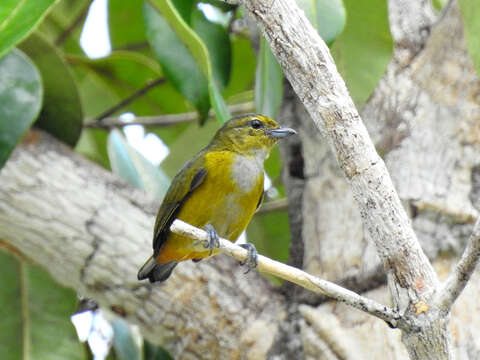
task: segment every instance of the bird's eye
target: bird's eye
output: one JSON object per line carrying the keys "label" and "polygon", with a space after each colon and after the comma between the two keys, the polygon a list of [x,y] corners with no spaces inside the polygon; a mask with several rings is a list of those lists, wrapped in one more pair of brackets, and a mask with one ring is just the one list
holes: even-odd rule
{"label": "bird's eye", "polygon": [[257,119],[255,119],[251,121],[251,124],[252,128],[257,129],[261,128],[262,126],[263,128],[263,123],[259,120]]}

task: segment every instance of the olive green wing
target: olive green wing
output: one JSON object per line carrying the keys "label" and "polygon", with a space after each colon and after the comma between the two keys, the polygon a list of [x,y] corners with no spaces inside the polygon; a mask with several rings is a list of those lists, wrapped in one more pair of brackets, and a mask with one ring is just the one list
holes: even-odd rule
{"label": "olive green wing", "polygon": [[157,256],[160,249],[167,239],[169,233],[169,229],[176,217],[182,206],[192,192],[204,181],[207,171],[204,167],[201,166],[202,162],[198,157],[185,165],[174,178],[166,194],[157,216],[154,228],[153,247],[155,257]]}

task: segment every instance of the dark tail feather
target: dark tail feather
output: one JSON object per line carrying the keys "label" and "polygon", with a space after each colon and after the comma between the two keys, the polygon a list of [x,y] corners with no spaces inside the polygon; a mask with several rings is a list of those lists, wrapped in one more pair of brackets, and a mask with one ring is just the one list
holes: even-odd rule
{"label": "dark tail feather", "polygon": [[146,262],[139,271],[137,275],[138,280],[142,280],[148,278],[152,283],[157,281],[161,282],[167,280],[170,275],[177,264],[178,263],[173,261],[165,264],[157,264],[152,255]]}

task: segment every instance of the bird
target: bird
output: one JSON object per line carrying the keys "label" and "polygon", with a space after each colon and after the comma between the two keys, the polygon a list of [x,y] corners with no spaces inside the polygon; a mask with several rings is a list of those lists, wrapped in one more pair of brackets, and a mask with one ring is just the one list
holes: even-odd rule
{"label": "bird", "polygon": [[[182,167],[173,179],[159,209],[153,232],[153,254],[140,269],[137,276],[138,280],[143,280],[148,278],[150,282],[162,282],[168,279],[179,262],[190,260],[197,262],[207,257],[215,255],[219,236],[235,242],[247,226],[263,199],[264,191],[264,161],[279,139],[285,138],[296,133],[293,129],[281,126],[274,120],[264,115],[251,113],[237,116],[225,122],[216,133],[210,143]],[[208,245],[204,251],[198,251],[198,247],[194,248],[194,240],[171,232],[169,228],[176,218],[196,227],[205,229],[209,238]],[[253,244],[248,243],[240,245],[248,250],[247,262],[249,269],[256,266],[257,254]]]}

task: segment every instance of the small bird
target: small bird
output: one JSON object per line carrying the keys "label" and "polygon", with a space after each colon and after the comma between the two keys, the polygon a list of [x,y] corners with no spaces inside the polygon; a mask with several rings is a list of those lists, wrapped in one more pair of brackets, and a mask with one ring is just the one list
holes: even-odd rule
{"label": "small bird", "polygon": [[[210,144],[188,161],[173,179],[161,205],[155,222],[153,238],[153,254],[140,269],[137,276],[139,280],[148,278],[150,282],[165,281],[171,274],[178,262],[189,260],[197,261],[215,254],[219,236],[235,242],[245,229],[263,198],[264,182],[264,161],[278,140],[296,133],[293,129],[279,126],[277,122],[267,116],[256,114],[246,114],[230,119],[217,131]],[[210,243],[203,252],[193,249],[194,240],[172,233],[169,229],[173,221],[177,218],[196,227],[206,229]],[[249,269],[256,266],[256,251],[252,244],[243,244],[249,252],[247,262]]]}

